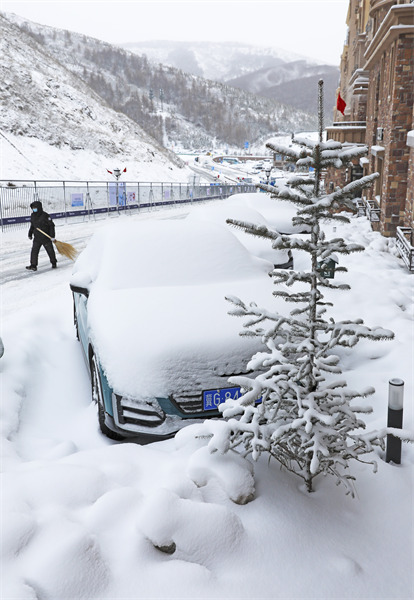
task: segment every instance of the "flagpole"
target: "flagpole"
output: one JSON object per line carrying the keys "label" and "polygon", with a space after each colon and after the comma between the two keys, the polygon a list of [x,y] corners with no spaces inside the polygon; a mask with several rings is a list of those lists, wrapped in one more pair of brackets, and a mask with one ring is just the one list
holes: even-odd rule
{"label": "flagpole", "polygon": [[322,149],[323,135],[323,87],[324,83],[321,78],[318,82],[318,127],[319,141],[315,148],[315,172],[314,191],[315,197],[318,197],[320,192],[321,173],[320,164],[320,158]]}
{"label": "flagpole", "polygon": [[318,117],[319,137],[319,142],[322,143],[323,139],[323,88],[324,82],[321,78],[318,83],[319,88],[318,91]]}

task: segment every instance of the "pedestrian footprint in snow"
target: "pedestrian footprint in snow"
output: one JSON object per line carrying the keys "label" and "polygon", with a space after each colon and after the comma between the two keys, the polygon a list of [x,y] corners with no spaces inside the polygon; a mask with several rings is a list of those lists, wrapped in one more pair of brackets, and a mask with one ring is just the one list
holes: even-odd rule
{"label": "pedestrian footprint in snow", "polygon": [[37,271],[38,260],[39,252],[42,245],[44,247],[48,255],[53,268],[57,268],[57,261],[54,247],[52,242],[55,241],[55,226],[49,214],[44,211],[40,201],[35,201],[30,204],[32,211],[30,219],[31,223],[28,236],[33,241],[30,259],[30,265],[25,268],[32,271]]}

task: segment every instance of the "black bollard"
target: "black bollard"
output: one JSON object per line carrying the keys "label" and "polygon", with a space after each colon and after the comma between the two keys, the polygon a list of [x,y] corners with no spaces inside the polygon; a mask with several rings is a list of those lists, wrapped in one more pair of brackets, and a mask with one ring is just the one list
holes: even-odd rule
{"label": "black bollard", "polygon": [[[402,429],[403,421],[403,407],[404,381],[397,378],[389,380],[388,422],[386,426],[394,428]],[[402,440],[388,433],[387,437],[386,458],[386,462],[392,462],[395,464],[401,464],[401,441]]]}

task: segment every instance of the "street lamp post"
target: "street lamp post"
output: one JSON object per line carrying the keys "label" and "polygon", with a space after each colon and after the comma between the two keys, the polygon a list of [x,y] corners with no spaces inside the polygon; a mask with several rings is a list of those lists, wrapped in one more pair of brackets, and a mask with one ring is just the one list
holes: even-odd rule
{"label": "street lamp post", "polygon": [[119,177],[121,176],[121,172],[119,168],[115,168],[113,172],[114,175],[116,179],[116,204],[119,209]]}
{"label": "street lamp post", "polygon": [[122,172],[119,168],[115,168],[112,172],[107,169],[108,173],[112,174],[116,179],[116,206],[119,207],[119,184],[118,184],[120,176],[124,173],[125,173],[127,169],[125,167]]}

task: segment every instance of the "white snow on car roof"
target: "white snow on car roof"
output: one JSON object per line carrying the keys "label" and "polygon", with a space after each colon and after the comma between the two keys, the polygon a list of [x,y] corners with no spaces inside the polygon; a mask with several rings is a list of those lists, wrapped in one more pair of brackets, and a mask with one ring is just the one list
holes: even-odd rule
{"label": "white snow on car roof", "polygon": [[272,268],[268,262],[251,255],[230,230],[228,226],[204,220],[190,222],[185,219],[176,221],[162,221],[139,223],[116,223],[99,231],[79,258],[74,268],[72,282],[80,285],[87,273],[91,280],[108,289],[139,288],[151,286],[190,285],[234,280],[256,275],[261,272],[267,272]]}

